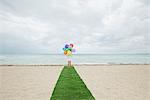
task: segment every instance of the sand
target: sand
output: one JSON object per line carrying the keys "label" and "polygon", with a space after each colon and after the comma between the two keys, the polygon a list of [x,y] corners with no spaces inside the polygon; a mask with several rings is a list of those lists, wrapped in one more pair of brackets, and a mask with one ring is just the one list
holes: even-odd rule
{"label": "sand", "polygon": [[0,66],[0,100],[49,100],[52,93],[57,80],[63,67],[64,66]]}
{"label": "sand", "polygon": [[150,65],[106,65],[108,66],[105,65],[101,66],[77,66],[75,67],[78,73],[85,83],[96,99],[97,100],[150,100]]}
{"label": "sand", "polygon": [[[78,73],[85,83],[96,99],[97,100],[150,100],[149,96],[150,90],[150,65],[107,65],[87,66],[81,65],[83,66],[77,66],[75,67]],[[0,66],[0,100],[49,100],[54,88],[54,87],[63,67],[64,66]]]}

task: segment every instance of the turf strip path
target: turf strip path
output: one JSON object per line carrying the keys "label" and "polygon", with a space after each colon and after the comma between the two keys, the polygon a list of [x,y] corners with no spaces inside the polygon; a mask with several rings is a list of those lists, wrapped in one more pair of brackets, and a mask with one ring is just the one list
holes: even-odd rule
{"label": "turf strip path", "polygon": [[57,82],[51,97],[50,100],[95,100],[95,98],[93,97],[91,93],[86,86],[76,71],[74,67],[69,67],[65,66],[62,71]]}

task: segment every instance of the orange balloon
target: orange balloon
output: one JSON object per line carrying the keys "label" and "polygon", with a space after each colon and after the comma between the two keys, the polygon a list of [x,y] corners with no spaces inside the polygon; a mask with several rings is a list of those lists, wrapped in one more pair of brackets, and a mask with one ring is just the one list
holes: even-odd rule
{"label": "orange balloon", "polygon": [[67,53],[67,51],[64,51],[65,56]]}

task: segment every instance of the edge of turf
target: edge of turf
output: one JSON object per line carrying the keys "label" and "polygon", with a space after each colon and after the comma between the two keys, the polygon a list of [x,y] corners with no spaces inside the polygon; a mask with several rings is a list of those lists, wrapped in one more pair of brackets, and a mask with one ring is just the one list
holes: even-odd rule
{"label": "edge of turf", "polygon": [[95,100],[94,96],[92,94],[89,89],[88,89],[86,85],[81,78],[74,67],[72,66],[73,67],[64,66],[64,67],[61,72],[58,79],[53,91],[53,92],[50,97],[50,100]]}

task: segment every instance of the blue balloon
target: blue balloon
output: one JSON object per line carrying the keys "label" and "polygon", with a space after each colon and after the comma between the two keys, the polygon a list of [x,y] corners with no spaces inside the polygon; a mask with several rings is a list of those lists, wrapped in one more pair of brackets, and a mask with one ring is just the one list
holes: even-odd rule
{"label": "blue balloon", "polygon": [[68,48],[70,46],[67,44],[66,43],[65,48]]}
{"label": "blue balloon", "polygon": [[62,49],[65,51],[65,48]]}

